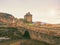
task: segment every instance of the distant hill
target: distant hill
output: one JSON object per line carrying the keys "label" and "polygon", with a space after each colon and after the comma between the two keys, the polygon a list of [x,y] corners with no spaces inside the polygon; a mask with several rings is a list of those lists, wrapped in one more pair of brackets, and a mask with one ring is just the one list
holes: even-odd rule
{"label": "distant hill", "polygon": [[12,22],[15,17],[10,14],[6,13],[0,13],[0,24],[3,23],[7,23],[10,22],[8,23]]}
{"label": "distant hill", "polygon": [[4,13],[0,13],[0,17],[8,19],[14,18],[14,16],[10,15],[12,14]]}

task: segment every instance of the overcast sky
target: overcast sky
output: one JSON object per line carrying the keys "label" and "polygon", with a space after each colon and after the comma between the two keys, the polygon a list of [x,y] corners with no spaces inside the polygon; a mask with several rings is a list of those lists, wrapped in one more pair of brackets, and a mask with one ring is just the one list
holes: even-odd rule
{"label": "overcast sky", "polygon": [[60,23],[60,0],[0,0],[0,12],[10,13],[11,14],[18,18],[23,18],[24,16],[27,12],[31,12],[31,13],[33,16],[33,21],[40,21],[50,23],[55,23],[53,24]]}

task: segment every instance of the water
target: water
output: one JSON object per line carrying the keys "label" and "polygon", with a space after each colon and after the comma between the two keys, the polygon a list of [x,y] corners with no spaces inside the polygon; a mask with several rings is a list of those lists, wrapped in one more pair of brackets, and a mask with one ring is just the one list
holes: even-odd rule
{"label": "water", "polygon": [[38,41],[30,39],[18,39],[16,40],[12,40],[8,41],[0,42],[0,45],[50,45],[47,43]]}

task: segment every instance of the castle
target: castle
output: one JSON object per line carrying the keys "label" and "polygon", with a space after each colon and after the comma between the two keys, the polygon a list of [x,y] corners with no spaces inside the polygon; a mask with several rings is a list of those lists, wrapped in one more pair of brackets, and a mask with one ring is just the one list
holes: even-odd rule
{"label": "castle", "polygon": [[20,20],[21,23],[23,21],[25,23],[32,23],[32,14],[30,14],[30,12],[26,13],[24,16],[24,18],[22,18],[18,19]]}
{"label": "castle", "polygon": [[29,23],[32,23],[32,13],[31,15],[29,11],[28,13],[26,13],[25,17],[24,15],[24,20]]}

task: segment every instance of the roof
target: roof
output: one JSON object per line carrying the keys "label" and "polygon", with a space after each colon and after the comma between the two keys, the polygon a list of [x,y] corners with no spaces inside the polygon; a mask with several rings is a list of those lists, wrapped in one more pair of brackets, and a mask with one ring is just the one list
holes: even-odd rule
{"label": "roof", "polygon": [[32,15],[29,11],[28,14],[27,12],[25,16],[32,16]]}

